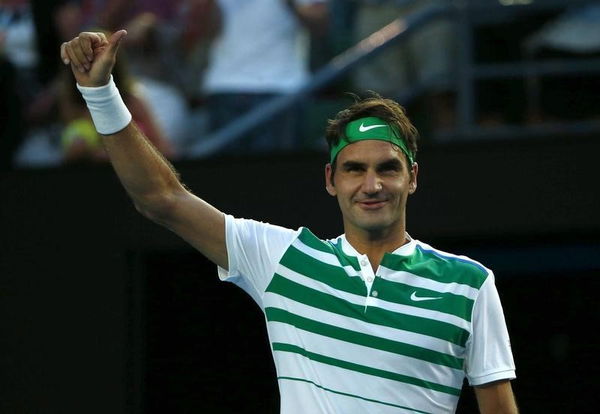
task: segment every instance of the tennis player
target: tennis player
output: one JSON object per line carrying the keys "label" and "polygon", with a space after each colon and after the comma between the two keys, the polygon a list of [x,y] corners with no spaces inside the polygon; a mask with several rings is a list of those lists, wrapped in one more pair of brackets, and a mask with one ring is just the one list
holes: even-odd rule
{"label": "tennis player", "polygon": [[251,295],[264,312],[277,373],[283,414],[454,413],[465,377],[474,388],[481,413],[518,413],[510,382],[516,374],[504,317],[492,271],[470,258],[443,252],[408,236],[405,221],[407,199],[417,189],[416,131],[398,103],[377,96],[355,103],[331,120],[326,132],[331,157],[325,169],[326,191],[338,199],[345,233],[333,240],[321,240],[306,228],[294,230],[226,215],[185,189],[174,170],[132,122],[111,75],[119,44],[127,33],[121,29],[108,38],[101,33],[83,33],[61,46],[61,57],[71,68],[113,165],[126,190],[141,213],[178,234],[218,266],[220,279],[235,283]]}

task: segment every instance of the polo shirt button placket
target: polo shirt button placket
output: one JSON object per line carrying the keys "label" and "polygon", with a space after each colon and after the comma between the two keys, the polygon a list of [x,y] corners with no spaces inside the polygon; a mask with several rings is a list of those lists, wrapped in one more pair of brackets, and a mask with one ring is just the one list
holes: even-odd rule
{"label": "polo shirt button placket", "polygon": [[367,290],[366,303],[367,307],[369,303],[369,298],[373,297],[377,297],[377,293],[372,291],[371,292],[372,283],[374,282],[375,276],[370,268],[370,264],[367,258],[363,256],[360,259],[361,272],[363,276],[363,279],[367,285]]}

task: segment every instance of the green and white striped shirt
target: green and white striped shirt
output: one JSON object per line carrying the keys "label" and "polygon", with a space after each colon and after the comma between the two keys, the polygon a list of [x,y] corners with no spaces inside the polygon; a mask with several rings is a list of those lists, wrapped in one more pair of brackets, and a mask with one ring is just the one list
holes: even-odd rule
{"label": "green and white striped shirt", "polygon": [[221,279],[234,282],[250,294],[264,311],[280,389],[282,414],[317,413],[359,414],[370,413],[451,413],[455,411],[464,377],[474,386],[516,376],[506,327],[492,272],[471,259],[442,252],[414,239],[391,253],[386,253],[375,273],[366,255],[361,255],[341,236],[333,240],[322,241],[304,227],[296,231],[250,220],[236,219],[227,215],[225,228],[230,271],[219,270]]}

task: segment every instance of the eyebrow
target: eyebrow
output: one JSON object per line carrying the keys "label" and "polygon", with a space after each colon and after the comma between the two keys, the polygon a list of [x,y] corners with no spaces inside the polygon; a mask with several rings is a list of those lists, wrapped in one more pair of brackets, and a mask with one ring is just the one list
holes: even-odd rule
{"label": "eyebrow", "polygon": [[356,168],[362,168],[366,167],[366,163],[361,162],[357,161],[345,161],[342,165],[342,167],[345,169]]}

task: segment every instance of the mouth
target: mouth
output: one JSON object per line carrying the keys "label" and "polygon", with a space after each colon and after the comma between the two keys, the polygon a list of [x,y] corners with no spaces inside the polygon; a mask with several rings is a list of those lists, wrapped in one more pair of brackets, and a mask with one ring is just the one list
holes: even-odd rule
{"label": "mouth", "polygon": [[358,201],[357,203],[362,209],[367,210],[376,210],[382,208],[387,202],[387,200],[361,200],[363,201]]}

